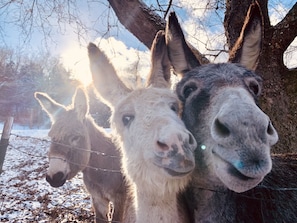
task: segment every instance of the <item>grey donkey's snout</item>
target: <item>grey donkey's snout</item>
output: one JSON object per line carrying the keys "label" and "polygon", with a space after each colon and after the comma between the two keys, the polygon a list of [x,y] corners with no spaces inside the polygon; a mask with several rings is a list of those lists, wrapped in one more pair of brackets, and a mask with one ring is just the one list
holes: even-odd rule
{"label": "grey donkey's snout", "polygon": [[239,113],[230,112],[226,111],[218,114],[214,121],[212,125],[211,132],[213,137],[217,142],[222,143],[228,143],[229,140],[242,139],[243,141],[249,137],[256,138],[261,141],[261,143],[267,144],[271,146],[277,143],[278,139],[278,135],[267,115],[260,110],[246,109]]}

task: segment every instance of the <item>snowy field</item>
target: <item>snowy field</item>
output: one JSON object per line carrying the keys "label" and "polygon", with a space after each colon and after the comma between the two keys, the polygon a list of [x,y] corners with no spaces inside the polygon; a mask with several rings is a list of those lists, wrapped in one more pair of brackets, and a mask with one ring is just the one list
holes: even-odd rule
{"label": "snowy field", "polygon": [[[81,173],[72,180],[67,182],[61,188],[53,188],[46,182],[45,177],[46,171],[48,167],[47,153],[50,143],[47,136],[48,130],[29,130],[23,127],[15,126],[12,131],[3,167],[3,171],[0,176],[0,222],[22,223],[25,222],[64,222],[94,222],[94,214],[91,207],[90,197],[84,188]],[[2,132],[3,127],[0,123],[0,132]]]}

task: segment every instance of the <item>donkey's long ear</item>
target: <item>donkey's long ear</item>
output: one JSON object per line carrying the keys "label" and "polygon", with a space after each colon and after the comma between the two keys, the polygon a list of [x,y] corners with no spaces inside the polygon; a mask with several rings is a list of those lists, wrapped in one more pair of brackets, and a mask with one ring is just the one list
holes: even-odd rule
{"label": "donkey's long ear", "polygon": [[62,105],[58,103],[49,96],[48,94],[40,92],[36,92],[35,91],[34,96],[41,106],[43,110],[47,113],[51,120],[52,124],[55,122],[55,118],[59,111],[64,110],[66,110],[66,108]]}
{"label": "donkey's long ear", "polygon": [[170,73],[171,65],[168,56],[167,49],[165,41],[165,32],[160,30],[161,31],[158,31],[152,44],[151,51],[151,60],[152,66],[150,72],[150,73],[147,79],[146,86],[150,86],[164,88],[170,88],[170,81],[171,71]]}
{"label": "donkey's long ear", "polygon": [[125,95],[131,91],[124,85],[124,84],[117,75],[115,70],[113,66],[107,58],[105,54],[101,51],[99,49],[95,44],[89,42],[88,48],[88,52],[90,63],[90,68],[92,75],[94,85],[102,100],[111,107],[114,107],[117,102]]}
{"label": "donkey's long ear", "polygon": [[73,100],[72,105],[73,103],[74,110],[75,110],[77,114],[79,119],[82,120],[86,117],[85,116],[89,113],[89,102],[88,97],[86,93],[81,87],[77,88],[72,100]]}
{"label": "donkey's long ear", "polygon": [[200,66],[200,63],[190,48],[185,40],[185,38],[177,18],[175,13],[171,12],[169,16],[165,31],[166,38],[166,42],[168,49],[168,55],[172,65],[176,73],[183,76],[185,72],[186,72],[198,66]]}
{"label": "donkey's long ear", "polygon": [[241,32],[239,37],[230,53],[229,61],[235,63],[239,63],[249,69],[254,70],[256,69],[260,53],[263,34],[263,19],[262,12],[257,1],[250,6]]}

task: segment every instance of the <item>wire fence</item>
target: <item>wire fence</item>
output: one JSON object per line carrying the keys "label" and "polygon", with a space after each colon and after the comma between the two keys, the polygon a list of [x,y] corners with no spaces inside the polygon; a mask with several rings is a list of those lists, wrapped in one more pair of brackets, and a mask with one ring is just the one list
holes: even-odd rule
{"label": "wire fence", "polygon": [[[247,193],[242,193],[236,194],[236,196],[256,200],[263,202],[267,201],[270,202],[287,203],[287,200],[276,200],[277,198],[272,197],[265,195],[268,193],[277,193],[275,192],[284,193],[296,193],[297,189],[296,187],[277,187],[267,186],[260,183],[256,188],[260,189],[257,194]],[[93,155],[98,155],[107,158],[109,158],[115,162],[119,162],[120,157],[108,154],[103,152],[91,150],[87,150],[83,148],[75,147],[65,144],[58,142],[52,141],[49,139],[30,136],[26,136],[18,134],[12,133],[11,132],[11,136],[18,138],[22,140],[30,140],[33,142],[38,142],[43,144],[42,148],[47,151],[51,144],[53,144],[69,148],[74,151],[82,151],[89,152]],[[15,145],[9,142],[9,147],[15,149],[21,153],[25,154],[30,157],[42,158],[46,158],[46,151],[41,154],[39,154],[32,152],[28,149],[21,145]],[[113,173],[121,173],[121,170],[112,169],[101,167],[87,165],[84,167],[93,169],[97,171],[101,171]],[[216,193],[227,194],[226,190],[215,190],[208,188],[196,187],[196,189],[203,190],[211,191]],[[72,164],[78,164],[66,158],[66,161]],[[69,206],[64,208],[73,211]],[[102,220],[104,219],[99,219]],[[116,222],[118,221],[113,221]]]}
{"label": "wire fence", "polygon": [[[12,223],[27,222],[82,222],[94,222],[95,218],[94,210],[92,211],[90,196],[83,186],[82,173],[80,173],[74,178],[65,184],[60,188],[53,188],[45,181],[45,177],[48,167],[47,150],[52,142],[48,139],[29,136],[24,136],[21,131],[22,135],[13,133],[11,135],[8,150],[7,158],[4,172],[0,176],[0,186],[1,190],[0,197],[0,222],[8,222]],[[100,222],[107,222],[107,219],[100,219]]]}
{"label": "wire fence", "polygon": [[[61,146],[65,148],[69,148],[72,152],[81,151],[92,154],[90,155],[96,155],[101,156],[105,158],[117,159],[114,161],[119,162],[120,158],[119,156],[112,155],[102,152],[94,150],[92,148],[89,150],[83,148],[77,147],[55,141],[52,141],[47,139],[43,139],[35,137],[29,136],[24,136],[17,134],[11,133],[11,136],[15,136],[15,137],[27,140],[29,139],[34,140],[49,144],[48,145],[49,148],[50,144]],[[121,171],[119,168],[118,170],[105,168],[101,168],[97,166],[84,165],[83,168],[88,168],[93,169],[97,171],[101,171],[115,173],[121,173]],[[32,156],[36,156],[36,154],[31,154],[27,151],[20,150],[21,147],[18,148],[14,147],[10,142],[9,146],[14,148],[28,155]],[[65,157],[65,161],[71,164],[76,165],[80,165],[82,164],[74,162],[69,158],[71,157]],[[63,159],[60,157],[52,157],[50,158]],[[100,163],[97,164],[100,165]]]}
{"label": "wire fence", "polygon": [[[11,133],[11,135],[19,138],[26,139],[30,139],[40,141],[48,144],[48,148],[51,144],[59,145],[65,147],[67,147],[75,152],[76,151],[84,151],[92,154],[98,155],[107,158],[117,159],[116,162],[120,161],[120,157],[114,155],[110,155],[103,152],[92,150],[87,150],[83,148],[76,147],[66,144],[46,139],[42,139],[37,137],[28,136],[24,136],[17,134]],[[258,188],[262,188],[277,191],[297,191],[297,188],[285,187],[279,188],[275,188],[270,186],[260,185],[262,184],[258,185]],[[86,165],[83,167],[85,167],[96,170],[97,171],[101,171],[115,173],[121,173],[120,169],[117,170],[105,168],[101,168],[97,166],[92,166]],[[200,188],[199,186],[199,189],[204,190],[209,190],[215,192],[221,193],[225,193],[225,191],[214,190],[207,188]],[[69,158],[65,157],[65,161],[75,165],[81,165],[78,163],[76,163],[70,160]],[[14,148],[19,150],[19,151],[31,156],[36,156],[36,154],[31,154],[18,148]],[[14,146],[10,144],[9,144],[12,148]],[[57,159],[61,159],[59,156]]]}

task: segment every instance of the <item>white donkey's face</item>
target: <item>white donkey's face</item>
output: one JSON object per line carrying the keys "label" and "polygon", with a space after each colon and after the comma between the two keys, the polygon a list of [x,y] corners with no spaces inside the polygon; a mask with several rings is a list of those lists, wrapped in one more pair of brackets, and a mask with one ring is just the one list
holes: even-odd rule
{"label": "white donkey's face", "polygon": [[168,185],[168,181],[181,179],[177,187],[184,187],[186,183],[190,172],[194,169],[195,164],[194,159],[194,150],[196,147],[196,142],[191,134],[179,118],[179,102],[175,94],[168,89],[168,73],[169,67],[164,59],[168,54],[161,49],[166,48],[164,34],[160,32],[157,36],[152,48],[152,61],[153,67],[146,88],[130,91],[119,79],[113,67],[105,56],[93,43],[88,46],[91,69],[95,86],[100,96],[112,109],[112,114],[111,123],[123,156],[122,163],[125,174],[139,185],[145,181],[149,184],[159,185],[164,188],[164,185]]}
{"label": "white donkey's face", "polygon": [[116,131],[116,135],[121,146],[123,154],[129,164],[127,164],[129,174],[133,179],[138,178],[143,174],[150,178],[149,172],[154,172],[154,180],[159,173],[160,178],[166,176],[172,178],[186,175],[194,169],[194,158],[193,154],[196,144],[192,135],[185,127],[178,115],[180,108],[178,98],[169,89],[151,88],[136,90],[132,92],[117,104],[111,120],[112,128]]}

